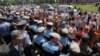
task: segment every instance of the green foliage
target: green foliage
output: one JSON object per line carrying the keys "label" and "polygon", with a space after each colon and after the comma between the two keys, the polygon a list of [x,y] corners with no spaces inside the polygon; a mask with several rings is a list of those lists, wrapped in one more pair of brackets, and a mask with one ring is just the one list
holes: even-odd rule
{"label": "green foliage", "polygon": [[98,11],[98,7],[95,7],[95,5],[75,5],[77,9],[81,9],[83,11]]}

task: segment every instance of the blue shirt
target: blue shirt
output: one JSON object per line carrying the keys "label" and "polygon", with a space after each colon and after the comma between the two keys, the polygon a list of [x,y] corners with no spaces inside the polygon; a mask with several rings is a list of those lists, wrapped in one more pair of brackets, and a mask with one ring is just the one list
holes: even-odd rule
{"label": "blue shirt", "polygon": [[50,42],[47,42],[42,45],[42,46],[44,50],[50,53],[54,54],[55,51],[59,51],[60,48],[54,43]]}
{"label": "blue shirt", "polygon": [[24,31],[22,31],[21,29],[22,35],[22,39],[23,43],[27,45],[31,45],[32,43],[30,39],[30,37],[27,32],[27,31],[22,30]]}
{"label": "blue shirt", "polygon": [[70,42],[67,37],[62,37],[59,39],[60,41],[64,46],[69,45],[70,45]]}
{"label": "blue shirt", "polygon": [[53,31],[53,29],[46,29],[44,32],[44,37],[45,35],[48,39],[50,37],[50,33],[54,32]]}
{"label": "blue shirt", "polygon": [[39,45],[42,43],[46,42],[46,39],[41,35],[34,35],[33,37],[33,41]]}
{"label": "blue shirt", "polygon": [[10,23],[6,22],[2,22],[1,24],[0,22],[0,35],[4,35],[3,36],[11,34],[10,33]]}
{"label": "blue shirt", "polygon": [[30,28],[31,29],[35,32],[37,32],[37,27],[38,29],[37,25],[33,24],[35,25],[31,25]]}

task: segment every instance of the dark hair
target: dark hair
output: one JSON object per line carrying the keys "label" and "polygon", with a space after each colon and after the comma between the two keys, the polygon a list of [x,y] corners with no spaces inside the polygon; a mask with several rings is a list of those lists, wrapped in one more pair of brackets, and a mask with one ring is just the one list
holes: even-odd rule
{"label": "dark hair", "polygon": [[49,36],[49,40],[53,39],[55,37]]}
{"label": "dark hair", "polygon": [[71,22],[72,26],[76,26],[74,25],[76,24],[72,23]]}
{"label": "dark hair", "polygon": [[81,39],[82,35],[80,34],[76,34],[75,38],[79,40]]}
{"label": "dark hair", "polygon": [[83,36],[82,41],[83,43],[87,43],[89,39],[88,38],[84,38]]}
{"label": "dark hair", "polygon": [[60,33],[62,37],[63,35],[65,37],[69,35],[62,32]]}

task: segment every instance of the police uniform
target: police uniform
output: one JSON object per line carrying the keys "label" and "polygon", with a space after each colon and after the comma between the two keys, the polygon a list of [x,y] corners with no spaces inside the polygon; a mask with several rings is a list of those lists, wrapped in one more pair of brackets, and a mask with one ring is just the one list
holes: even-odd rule
{"label": "police uniform", "polygon": [[[24,30],[19,27],[18,27],[18,31],[19,29],[22,34],[22,38],[23,36],[22,41],[25,46],[24,51],[26,56],[31,56],[32,54],[31,50],[33,47],[30,37],[25,29]],[[17,26],[21,26],[28,24],[27,23],[27,21],[26,20],[22,20],[18,22]],[[32,47],[32,48],[31,49],[31,47]]]}
{"label": "police uniform", "polygon": [[41,35],[38,34],[33,37],[34,42],[38,44],[39,45],[40,45],[45,42],[46,42],[46,39]]}
{"label": "police uniform", "polygon": [[43,22],[42,20],[38,20],[37,23],[37,28],[41,27]]}
{"label": "police uniform", "polygon": [[28,31],[21,31],[22,33],[23,38],[23,42],[27,45],[32,45],[32,43],[30,39],[30,37],[27,32]]}
{"label": "police uniform", "polygon": [[[49,41],[45,43],[44,42],[42,46],[44,51],[45,53],[46,51],[46,55],[52,56],[50,55],[57,56],[58,56],[60,52],[59,51],[61,50],[59,46],[54,42]],[[51,36],[58,39],[60,38],[60,35],[56,33],[50,33],[50,37]]]}
{"label": "police uniform", "polygon": [[[47,40],[49,40],[50,36],[51,35],[49,34],[53,32],[53,28],[48,29],[47,27],[45,31],[44,30],[44,35]],[[52,26],[53,26],[53,23],[51,22],[47,22],[47,25]]]}
{"label": "police uniform", "polygon": [[33,36],[34,47],[36,47],[33,49],[37,50],[40,55],[42,55],[42,44],[46,42],[47,41],[44,37],[43,33],[45,29],[45,27],[39,27],[37,30],[37,34]]}
{"label": "police uniform", "polygon": [[[23,43],[26,45],[31,45],[32,43],[30,39],[30,37],[27,32],[28,31],[21,29],[23,30],[20,30],[22,34],[23,38]],[[26,23],[26,20],[22,20],[18,22],[17,26],[26,25],[27,21]]]}
{"label": "police uniform", "polygon": [[33,33],[34,36],[37,32],[37,22],[39,20],[34,20],[34,21],[36,24],[31,25],[29,28],[32,29]]}
{"label": "police uniform", "polygon": [[54,53],[59,51],[59,47],[58,46],[57,47],[55,43],[51,42],[47,42],[42,45],[42,46],[44,50],[52,54],[56,54]]}
{"label": "police uniform", "polygon": [[[68,36],[62,36],[61,37],[59,40],[63,45],[62,53],[66,53],[64,54],[68,53],[69,46],[71,42],[69,41]],[[66,34],[67,35],[68,33],[68,29],[67,28],[63,28],[62,30],[62,34]]]}
{"label": "police uniform", "polygon": [[[39,34],[33,36],[33,40],[38,47],[42,45],[42,44],[46,42],[46,40],[43,35]],[[41,27],[37,29],[38,33],[40,33],[44,32],[45,28],[46,27]]]}
{"label": "police uniform", "polygon": [[11,41],[10,34],[11,30],[10,32],[10,23],[2,21],[3,20],[7,19],[6,18],[2,16],[3,17],[0,17],[1,22],[0,23],[0,35],[2,35],[4,39],[4,40],[7,44]]}

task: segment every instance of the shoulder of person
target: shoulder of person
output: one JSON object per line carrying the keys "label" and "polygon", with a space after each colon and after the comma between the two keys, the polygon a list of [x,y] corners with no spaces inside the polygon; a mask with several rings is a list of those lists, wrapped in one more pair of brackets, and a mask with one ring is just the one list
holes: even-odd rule
{"label": "shoulder of person", "polygon": [[9,52],[9,46],[5,44],[1,44],[3,45],[0,45],[0,52],[7,53]]}

